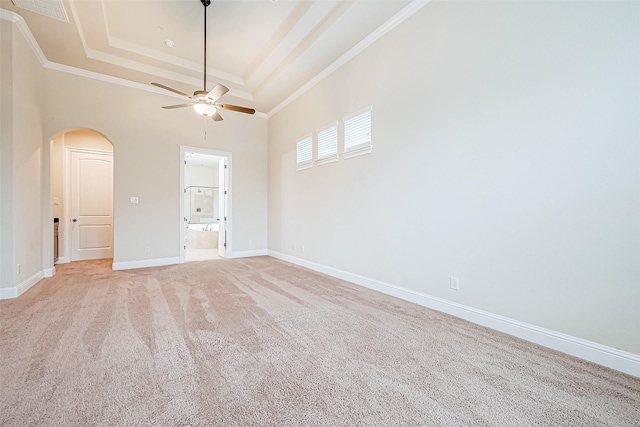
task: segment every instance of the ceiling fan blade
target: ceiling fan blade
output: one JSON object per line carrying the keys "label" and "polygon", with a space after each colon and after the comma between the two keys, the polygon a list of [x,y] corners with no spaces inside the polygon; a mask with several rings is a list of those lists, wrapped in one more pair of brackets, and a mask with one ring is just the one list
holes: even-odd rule
{"label": "ceiling fan blade", "polygon": [[215,121],[222,121],[223,119],[221,115],[216,111],[216,112],[211,115],[211,118]]}
{"label": "ceiling fan blade", "polygon": [[227,104],[219,104],[221,105],[216,105],[223,109],[233,111],[240,112],[248,114],[253,114],[255,113],[255,109],[254,109],[238,106]]}
{"label": "ceiling fan blade", "polygon": [[217,101],[220,98],[230,90],[225,86],[220,84],[218,84],[207,94],[207,98],[208,98],[213,102]]}
{"label": "ceiling fan blade", "polygon": [[161,84],[152,82],[151,84],[153,85],[178,94],[187,98],[191,98],[190,96],[185,93],[169,87]]}
{"label": "ceiling fan blade", "polygon": [[161,108],[166,109],[173,109],[187,107],[193,106],[192,102],[187,104],[183,104],[166,106],[161,107]]}

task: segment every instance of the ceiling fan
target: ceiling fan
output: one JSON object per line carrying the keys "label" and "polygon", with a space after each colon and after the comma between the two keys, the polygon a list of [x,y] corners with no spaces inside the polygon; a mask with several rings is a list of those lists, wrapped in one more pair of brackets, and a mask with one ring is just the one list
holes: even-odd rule
{"label": "ceiling fan", "polygon": [[197,113],[205,117],[211,117],[215,122],[224,120],[217,110],[221,109],[251,114],[255,113],[254,109],[228,104],[223,104],[215,103],[230,90],[222,84],[218,84],[211,90],[207,92],[206,83],[206,14],[206,9],[210,4],[211,0],[200,0],[204,7],[204,84],[203,90],[198,90],[194,92],[192,96],[159,83],[150,83],[153,85],[178,94],[190,100],[188,103],[168,106],[163,106],[164,109],[171,109],[182,108],[192,106]]}

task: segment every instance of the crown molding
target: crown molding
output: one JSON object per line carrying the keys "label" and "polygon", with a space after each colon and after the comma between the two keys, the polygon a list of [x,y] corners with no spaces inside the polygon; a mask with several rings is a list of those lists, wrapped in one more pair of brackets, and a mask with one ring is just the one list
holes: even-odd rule
{"label": "crown molding", "polygon": [[[387,33],[396,27],[423,7],[427,5],[432,0],[414,0],[399,12],[318,74],[276,106],[266,113],[256,112],[255,116],[263,118],[269,118],[281,110],[315,86]],[[16,13],[0,8],[0,18],[16,23],[18,27],[42,65],[46,68],[133,88],[170,96],[174,95],[150,85],[143,84],[82,69],[48,61],[23,18]],[[228,95],[253,101],[254,97],[251,93],[239,90],[231,89]],[[172,74],[169,79],[182,82],[184,78],[177,78]],[[86,43],[81,34],[83,46],[87,49]],[[75,20],[75,11],[72,4],[72,13]],[[161,75],[167,73],[162,71]],[[183,98],[175,95],[176,98]]]}
{"label": "crown molding", "polygon": [[[128,51],[141,56],[151,57],[166,63],[181,67],[195,72],[202,73],[202,64],[191,61],[153,49],[147,49],[142,46],[108,35],[108,45],[111,47]],[[221,80],[244,86],[245,82],[242,77],[216,68],[207,67],[207,74]],[[145,65],[139,62],[130,60],[126,63],[119,63],[123,59],[111,54],[109,62],[139,71],[148,72],[143,69]],[[94,56],[108,55],[107,53],[92,49],[86,48],[88,57],[90,52]],[[101,59],[98,57],[89,56],[94,59]],[[176,76],[181,74],[174,73]]]}
{"label": "crown molding", "polygon": [[[183,97],[160,88],[154,86],[136,82],[91,71],[49,61],[48,61],[42,66],[45,68],[78,76],[136,89],[176,98],[184,101]],[[237,96],[243,92],[231,89],[228,93],[232,96]],[[268,118],[267,114],[256,111],[255,116],[263,118]]]}
{"label": "crown molding", "polygon": [[13,12],[3,9],[0,8],[0,19],[7,20],[7,21],[16,22],[20,19],[22,19],[21,17]]}
{"label": "crown molding", "polygon": [[432,1],[430,0],[413,0],[412,2],[357,44],[330,65],[269,111],[266,116],[271,117],[308,91],[356,56],[372,44],[404,21]]}
{"label": "crown molding", "polygon": [[42,66],[44,66],[48,61],[32,33],[31,32],[22,16],[19,15],[11,11],[4,9],[0,9],[0,19],[6,20],[16,24],[21,33],[31,48],[33,52]]}
{"label": "crown molding", "polygon": [[[19,15],[11,11],[0,8],[0,19],[14,23],[20,31],[40,63],[44,68],[92,79],[118,85],[172,97],[179,99],[183,99],[182,97],[154,86],[136,82],[91,71],[54,62],[48,60],[44,54],[23,18]],[[228,95],[249,100],[253,100],[252,94],[244,91],[234,89],[230,89]],[[256,112],[255,115],[262,118],[268,118],[265,113]]]}
{"label": "crown molding", "polygon": [[47,61],[43,66],[44,68],[79,76],[118,85],[160,94],[174,97],[178,99],[184,99],[184,98],[176,94],[175,95],[167,91],[157,87],[107,75],[70,66],[58,63]]}
{"label": "crown molding", "polygon": [[[152,66],[130,59],[123,58],[100,50],[89,47],[85,36],[85,32],[74,3],[70,2],[70,10],[77,27],[83,49],[87,58],[111,64],[136,71],[154,75],[193,86],[199,87],[201,82],[200,78],[188,77],[181,73],[171,72],[158,67]],[[102,4],[103,11],[102,16],[106,34],[106,42],[108,46],[125,50],[143,56],[148,56],[148,51],[137,45],[113,38],[110,33],[103,2]],[[154,51],[154,55],[161,61],[174,64],[195,72],[201,72],[202,68],[198,67],[196,63]],[[241,77],[215,69],[207,67],[207,74],[234,84],[244,85],[244,81]],[[236,91],[233,96],[252,101],[253,95],[245,91]]]}
{"label": "crown molding", "polygon": [[161,94],[168,95],[167,91],[152,86],[130,81],[125,79],[110,76],[53,62],[47,59],[25,21],[21,16],[11,11],[4,9],[0,9],[0,19],[6,20],[16,24],[18,28],[42,66],[45,68],[102,81]]}

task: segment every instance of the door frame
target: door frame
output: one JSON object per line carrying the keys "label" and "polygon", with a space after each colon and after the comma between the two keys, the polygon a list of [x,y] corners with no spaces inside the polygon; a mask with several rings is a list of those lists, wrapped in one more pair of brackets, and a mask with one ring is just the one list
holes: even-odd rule
{"label": "door frame", "polygon": [[[71,196],[72,192],[71,185],[71,161],[72,153],[75,152],[94,154],[109,155],[115,158],[113,151],[108,151],[92,149],[88,149],[75,147],[64,147],[64,165],[63,182],[64,218],[60,218],[60,223],[63,223],[64,243],[64,258],[57,263],[62,263],[71,262],[72,240],[72,228],[69,222],[71,219]],[[114,204],[115,198],[113,193],[112,196],[112,241],[115,242],[115,213]],[[112,192],[115,193],[115,175],[112,176],[113,186]]]}
{"label": "door frame", "polygon": [[202,148],[186,146],[180,145],[180,193],[179,198],[180,202],[179,231],[179,240],[180,244],[179,251],[179,263],[185,263],[185,250],[186,240],[184,219],[186,218],[184,202],[185,182],[185,171],[186,153],[190,152],[218,157],[224,157],[228,166],[228,182],[226,183],[227,189],[227,209],[226,236],[227,240],[226,253],[226,258],[231,258],[232,250],[232,228],[233,224],[232,205],[232,153],[228,152]]}

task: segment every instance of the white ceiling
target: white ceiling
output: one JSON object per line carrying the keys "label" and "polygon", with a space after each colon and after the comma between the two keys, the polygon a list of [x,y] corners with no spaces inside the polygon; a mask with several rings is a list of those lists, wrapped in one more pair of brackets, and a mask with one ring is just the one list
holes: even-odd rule
{"label": "white ceiling", "polygon": [[[222,83],[232,90],[220,101],[251,107],[265,113],[276,111],[292,95],[374,39],[426,4],[427,0],[213,0],[207,10],[207,89],[212,88],[215,83]],[[31,9],[18,8],[11,0],[0,0],[1,7],[21,15],[44,53],[48,61],[144,84],[158,82],[190,94],[203,88],[203,28],[204,8],[200,0],[17,0]],[[175,43],[171,49],[164,44],[168,38]],[[55,11],[55,17],[42,15],[48,10]]]}

